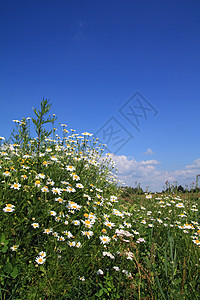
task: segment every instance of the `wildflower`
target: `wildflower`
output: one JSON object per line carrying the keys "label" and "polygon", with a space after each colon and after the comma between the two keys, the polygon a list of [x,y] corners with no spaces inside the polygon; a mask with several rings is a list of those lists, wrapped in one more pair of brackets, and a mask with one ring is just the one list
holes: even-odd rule
{"label": "wildflower", "polygon": [[44,229],[44,232],[42,232],[48,234],[52,233],[52,229]]}
{"label": "wildflower", "polygon": [[103,270],[99,269],[97,272],[97,275],[103,275],[104,274]]}
{"label": "wildflower", "polygon": [[14,208],[7,206],[4,208],[3,207],[3,211],[6,212],[13,212],[14,210]]}
{"label": "wildflower", "polygon": [[77,183],[76,186],[77,188],[81,188],[81,189],[85,187],[81,184],[79,183]]}
{"label": "wildflower", "polygon": [[120,271],[120,268],[116,266],[115,266],[112,268],[116,271]]}
{"label": "wildflower", "polygon": [[65,231],[63,232],[67,237],[68,238],[72,238],[73,236],[73,234],[69,231]]}
{"label": "wildflower", "polygon": [[114,232],[119,236],[123,236],[130,237],[134,235],[132,234],[127,231],[123,230],[118,230],[118,229]]}
{"label": "wildflower", "polygon": [[85,227],[90,228],[93,226],[94,222],[88,219],[84,220],[85,221],[81,220],[82,222],[85,226]]}
{"label": "wildflower", "polygon": [[32,224],[33,228],[39,228],[39,224],[37,223],[32,223],[31,226]]}
{"label": "wildflower", "polygon": [[18,249],[19,245],[14,245],[11,247],[9,248],[13,251],[16,251]]}
{"label": "wildflower", "polygon": [[73,173],[69,175],[72,176],[73,180],[77,180],[76,181],[80,180],[80,178],[77,174]]}
{"label": "wildflower", "polygon": [[67,201],[65,200],[64,200],[60,197],[56,198],[55,197],[55,201],[60,202],[58,203],[63,203]]}
{"label": "wildflower", "polygon": [[58,188],[52,188],[52,190],[50,190],[54,193],[52,194],[56,194],[60,195],[62,191],[62,189]]}
{"label": "wildflower", "polygon": [[114,223],[107,221],[106,220],[103,224],[108,227],[112,229],[115,225]]}
{"label": "wildflower", "polygon": [[77,191],[75,189],[71,187],[67,187],[66,191],[70,193],[72,192],[73,193]]}
{"label": "wildflower", "polygon": [[53,232],[52,234],[54,237],[58,237],[58,233],[57,232]]}
{"label": "wildflower", "polygon": [[109,252],[104,251],[103,254],[103,256],[107,256],[111,258],[112,259],[116,258]]}
{"label": "wildflower", "polygon": [[80,277],[79,275],[79,280],[84,281],[85,281],[85,277],[83,276]]}
{"label": "wildflower", "polygon": [[43,192],[49,192],[49,190],[47,186],[45,186],[40,190]]}
{"label": "wildflower", "polygon": [[99,237],[101,241],[101,243],[106,244],[108,244],[110,242],[110,238],[107,236],[104,235]]}
{"label": "wildflower", "polygon": [[69,171],[74,171],[75,169],[76,168],[70,165],[65,167],[67,168],[66,169]]}
{"label": "wildflower", "polygon": [[38,177],[42,179],[46,178],[44,177],[46,176],[42,173],[38,174]]}
{"label": "wildflower", "polygon": [[72,225],[73,224],[77,226],[80,225],[80,221],[79,220],[76,220],[72,221]]}
{"label": "wildflower", "polygon": [[87,132],[83,132],[85,133],[82,133],[82,135],[88,136],[92,136],[93,134]]}
{"label": "wildflower", "polygon": [[55,182],[51,180],[48,180],[46,184],[48,184],[52,186],[54,186]]}
{"label": "wildflower", "polygon": [[140,234],[139,233],[138,231],[134,230],[131,231],[136,235]]}
{"label": "wildflower", "polygon": [[13,183],[15,184],[11,185],[10,189],[11,188],[19,190],[21,186],[22,185],[18,183]]}
{"label": "wildflower", "polygon": [[90,238],[93,234],[93,232],[91,231],[81,231],[81,232],[83,236],[87,236],[88,238],[89,240]]}
{"label": "wildflower", "polygon": [[195,244],[200,246],[200,242],[197,238],[196,240],[192,240]]}
{"label": "wildflower", "polygon": [[44,263],[46,259],[41,256],[37,257],[35,261],[39,264],[43,264]]}
{"label": "wildflower", "polygon": [[131,223],[124,222],[124,226],[126,226],[128,228],[132,227]]}
{"label": "wildflower", "polygon": [[42,251],[38,254],[41,255],[39,256],[46,257],[46,252]]}
{"label": "wildflower", "polygon": [[81,247],[81,243],[79,242],[77,242],[76,245],[77,248],[80,248]]}
{"label": "wildflower", "polygon": [[135,242],[137,243],[146,242],[144,238],[140,238]]}
{"label": "wildflower", "polygon": [[2,175],[6,177],[10,176],[10,172],[9,171],[5,171]]}
{"label": "wildflower", "polygon": [[25,180],[28,178],[27,175],[23,174],[25,175],[21,175],[21,179],[22,178]]}
{"label": "wildflower", "polygon": [[151,199],[152,197],[152,195],[146,195],[146,199]]}
{"label": "wildflower", "polygon": [[155,226],[152,224],[148,224],[148,226],[152,228],[153,227]]}
{"label": "wildflower", "polygon": [[147,221],[143,220],[142,219],[141,224],[146,224],[146,222]]}
{"label": "wildflower", "polygon": [[50,215],[52,216],[56,216],[56,212],[54,211],[50,211]]}
{"label": "wildflower", "polygon": [[6,204],[6,207],[13,208],[15,208],[15,206],[11,204]]}
{"label": "wildflower", "polygon": [[62,236],[61,236],[56,239],[59,241],[65,241],[65,238]]}
{"label": "wildflower", "polygon": [[123,213],[122,213],[116,209],[113,209],[113,214],[117,216],[123,217],[124,216]]}
{"label": "wildflower", "polygon": [[43,163],[42,164],[47,167],[48,163],[47,161],[43,161]]}
{"label": "wildflower", "polygon": [[73,242],[68,241],[68,245],[71,247],[73,247],[77,244],[73,241]]}
{"label": "wildflower", "polygon": [[82,206],[81,206],[76,203],[72,201],[69,201],[68,204],[69,209],[78,210],[80,210]]}
{"label": "wildflower", "polygon": [[55,156],[51,156],[50,159],[54,161],[58,161],[58,160]]}
{"label": "wildflower", "polygon": [[163,221],[159,218],[157,220],[159,223],[163,223]]}
{"label": "wildflower", "polygon": [[40,180],[36,180],[35,182],[35,186],[38,187],[40,187],[41,183]]}

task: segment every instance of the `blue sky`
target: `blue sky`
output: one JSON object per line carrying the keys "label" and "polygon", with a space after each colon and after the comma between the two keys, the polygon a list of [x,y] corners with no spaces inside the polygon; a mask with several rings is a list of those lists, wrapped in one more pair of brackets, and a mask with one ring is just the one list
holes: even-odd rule
{"label": "blue sky", "polygon": [[[144,188],[149,185],[149,190],[161,190],[166,180],[175,181],[183,185],[189,185],[200,172],[199,112],[200,108],[200,1],[152,1],[114,0],[106,1],[51,1],[13,1],[0,1],[0,98],[1,104],[0,135],[8,138],[13,126],[12,120],[33,115],[32,106],[38,107],[43,97],[49,99],[52,104],[52,112],[58,116],[58,122],[64,123],[78,132],[88,131],[92,133],[98,133],[103,142],[109,141],[108,146],[119,168],[119,176],[129,185],[135,185],[136,180]],[[138,117],[140,132],[134,126],[137,120],[130,113],[131,108]],[[104,134],[106,130],[118,131],[115,138]],[[146,117],[138,107],[139,103],[146,108]],[[119,147],[121,139],[125,145]],[[122,112],[121,107],[125,109],[123,116]]]}

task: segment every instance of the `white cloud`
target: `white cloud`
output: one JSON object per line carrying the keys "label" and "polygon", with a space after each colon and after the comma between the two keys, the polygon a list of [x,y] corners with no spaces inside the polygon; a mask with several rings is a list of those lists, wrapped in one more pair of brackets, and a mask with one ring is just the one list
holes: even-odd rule
{"label": "white cloud", "polygon": [[145,153],[147,155],[153,155],[154,153],[152,149],[150,148],[149,147]]}
{"label": "white cloud", "polygon": [[156,166],[161,163],[156,160],[148,160],[136,161],[134,158],[130,160],[124,155],[117,156],[112,153],[112,158],[115,162],[118,169],[118,178],[124,181],[127,185],[131,186],[135,186],[135,182],[140,183],[142,188],[144,189],[148,186],[150,191],[161,191],[165,185],[165,181],[169,181],[172,185],[176,180],[178,185],[180,184],[184,187],[185,185],[189,185],[196,180],[196,175],[200,173],[200,159],[195,160],[191,165],[187,165],[184,169],[174,170],[176,171],[162,170],[156,170]]}
{"label": "white cloud", "polygon": [[192,165],[187,165],[186,168],[189,169],[200,169],[200,159],[198,159],[194,161]]}

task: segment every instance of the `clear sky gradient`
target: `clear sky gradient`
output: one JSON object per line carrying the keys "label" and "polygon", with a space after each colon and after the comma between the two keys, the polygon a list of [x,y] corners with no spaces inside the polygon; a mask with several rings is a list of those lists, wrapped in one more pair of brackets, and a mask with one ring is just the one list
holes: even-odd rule
{"label": "clear sky gradient", "polygon": [[[0,136],[8,137],[14,125],[12,120],[33,115],[32,106],[38,107],[43,97],[49,99],[52,104],[52,113],[56,113],[59,122],[67,124],[69,128],[76,129],[78,133],[88,131],[97,135],[108,147],[119,167],[119,176],[129,185],[134,186],[136,181],[144,188],[149,185],[149,191],[161,190],[166,180],[189,186],[200,172],[200,141],[199,137],[200,83],[200,2],[196,0],[140,1],[129,0],[89,1],[46,0],[38,1],[16,1],[6,0],[0,2],[0,101],[1,105]],[[119,148],[121,140],[123,145]],[[107,134],[112,131],[112,136]]]}

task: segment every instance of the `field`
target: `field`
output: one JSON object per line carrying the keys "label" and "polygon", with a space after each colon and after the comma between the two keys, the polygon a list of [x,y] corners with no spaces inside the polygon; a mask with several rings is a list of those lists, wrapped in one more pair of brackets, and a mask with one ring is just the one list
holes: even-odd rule
{"label": "field", "polygon": [[[80,135],[66,129],[66,125],[62,124],[63,138],[56,137],[54,125],[55,118],[46,117],[50,109],[48,102],[43,99],[40,110],[33,109],[36,116],[33,120],[37,137],[31,139],[29,130],[30,120],[25,118],[21,121],[17,121],[12,144],[4,141],[0,150],[0,279],[0,299],[127,299],[200,299],[200,254],[199,193],[177,194],[147,194],[143,195],[133,194],[124,199],[115,172],[115,166],[109,154],[104,155],[105,146],[98,143],[98,139],[93,138],[92,134],[85,132]],[[45,123],[52,123],[52,133],[45,129]]]}

